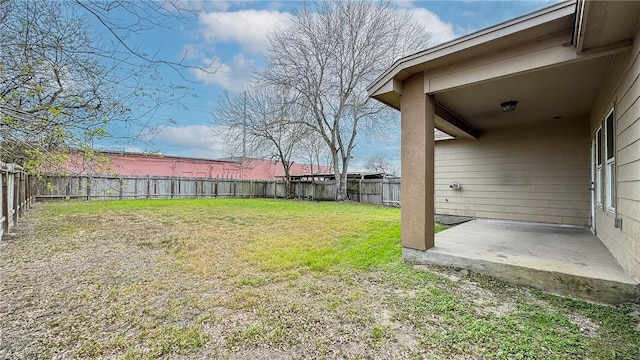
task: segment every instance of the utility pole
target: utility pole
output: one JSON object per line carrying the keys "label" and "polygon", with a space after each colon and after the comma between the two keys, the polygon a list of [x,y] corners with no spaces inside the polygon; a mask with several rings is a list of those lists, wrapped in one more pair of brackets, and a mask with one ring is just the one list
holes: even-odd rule
{"label": "utility pole", "polygon": [[247,92],[245,89],[244,93],[243,112],[243,137],[241,167],[241,179],[244,179],[244,168],[246,153],[246,119],[247,113],[246,115],[247,97]]}

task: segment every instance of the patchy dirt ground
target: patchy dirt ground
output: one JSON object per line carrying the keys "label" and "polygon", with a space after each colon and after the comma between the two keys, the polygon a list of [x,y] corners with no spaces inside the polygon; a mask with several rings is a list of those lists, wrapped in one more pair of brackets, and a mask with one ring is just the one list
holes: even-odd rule
{"label": "patchy dirt ground", "polygon": [[[383,243],[346,249],[342,238],[355,236],[346,227],[358,227],[353,217],[341,229],[339,220],[324,222],[295,216],[307,206],[280,215],[251,207],[256,201],[235,202],[217,214],[216,203],[166,202],[132,206],[87,204],[91,209],[78,211],[80,205],[38,204],[13,235],[0,240],[0,358],[15,359],[59,358],[214,358],[244,359],[361,358],[640,358],[637,306],[608,307],[560,298],[452,269],[429,267],[412,267],[395,260],[370,266],[290,263],[279,241],[295,241],[296,233],[309,233],[307,226],[294,226],[278,237],[286,221],[313,222],[336,238],[314,249],[314,257],[356,253],[382,257]],[[321,240],[305,243],[297,256],[305,258],[306,247],[315,247]],[[371,219],[363,215],[362,219],[371,229]],[[351,204],[359,211],[366,213],[367,208]],[[349,246],[360,246],[356,236]],[[317,208],[314,216],[324,216]],[[398,217],[392,212],[390,222]]]}

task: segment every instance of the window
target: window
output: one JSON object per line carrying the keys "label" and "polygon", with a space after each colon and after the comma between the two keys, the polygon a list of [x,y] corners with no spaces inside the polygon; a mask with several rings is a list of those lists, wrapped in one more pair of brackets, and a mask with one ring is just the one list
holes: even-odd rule
{"label": "window", "polygon": [[615,211],[616,184],[615,171],[616,173],[615,162],[615,122],[613,109],[612,109],[605,119],[606,151],[606,195],[605,193],[607,211]]}
{"label": "window", "polygon": [[595,138],[596,146],[595,153],[596,161],[595,187],[596,204],[602,205],[602,128],[599,128],[596,133],[596,140]]}

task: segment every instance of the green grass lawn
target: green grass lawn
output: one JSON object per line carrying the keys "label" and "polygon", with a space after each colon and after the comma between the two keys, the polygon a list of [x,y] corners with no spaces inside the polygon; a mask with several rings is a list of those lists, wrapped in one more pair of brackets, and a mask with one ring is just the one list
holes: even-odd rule
{"label": "green grass lawn", "polygon": [[239,358],[363,358],[640,359],[639,307],[635,305],[610,307],[548,295],[532,289],[510,285],[482,276],[439,267],[411,266],[401,261],[399,209],[347,203],[244,199],[206,199],[197,200],[161,200],[62,202],[38,204],[19,228],[17,235],[0,243],[0,358]]}

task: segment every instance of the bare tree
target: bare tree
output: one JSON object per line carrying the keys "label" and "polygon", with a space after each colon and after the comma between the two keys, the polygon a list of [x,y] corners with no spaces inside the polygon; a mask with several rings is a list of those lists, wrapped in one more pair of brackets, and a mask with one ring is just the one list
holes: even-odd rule
{"label": "bare tree", "polygon": [[232,145],[235,154],[241,151],[244,163],[244,157],[250,154],[255,157],[264,157],[274,159],[282,163],[285,175],[285,186],[287,199],[292,196],[290,187],[291,179],[290,169],[301,150],[300,146],[303,140],[308,136],[310,131],[303,121],[306,115],[302,108],[297,106],[296,99],[290,91],[273,86],[256,86],[251,90],[232,95],[226,94],[214,114],[214,124],[222,131],[226,133],[227,143]]}
{"label": "bare tree", "polygon": [[324,140],[315,132],[309,130],[308,136],[303,139],[300,145],[304,156],[303,156],[310,165],[310,173],[312,174],[321,172],[322,167],[328,167],[331,163],[331,155],[328,147]]}
{"label": "bare tree", "polygon": [[336,195],[336,200],[345,200],[347,195],[346,187],[347,173],[358,132],[373,127],[389,118],[387,108],[379,103],[370,101],[366,95],[365,87],[397,58],[425,47],[430,35],[412,19],[409,13],[397,10],[392,3],[354,0],[317,2],[303,5],[297,14],[280,30],[270,36],[264,57],[267,70],[261,73],[264,81],[293,89],[299,94],[299,104],[310,113],[310,120],[307,124],[323,138],[331,153],[333,169],[338,183]]}
{"label": "bare tree", "polygon": [[[60,153],[72,148],[91,155],[91,149],[98,143],[122,144],[131,141],[140,141],[142,132],[150,130],[154,124],[154,114],[160,106],[179,100],[188,91],[184,85],[166,82],[161,75],[162,66],[179,72],[191,66],[180,61],[167,61],[142,53],[130,36],[163,25],[168,18],[177,19],[188,15],[171,6],[172,2],[90,1],[0,0],[0,115],[1,155],[4,160],[20,163],[33,170],[48,162],[49,168],[61,161]],[[116,128],[117,134],[109,130]],[[90,17],[97,21],[89,22]]]}
{"label": "bare tree", "polygon": [[370,171],[381,172],[390,175],[396,175],[397,170],[398,166],[390,157],[385,155],[381,153],[377,153],[370,156],[365,160],[364,165],[366,169]]}

